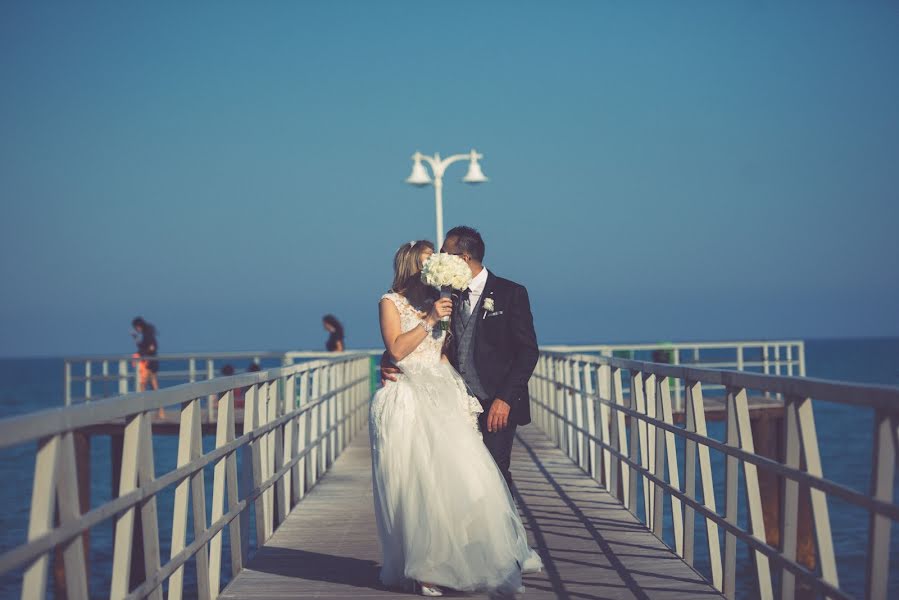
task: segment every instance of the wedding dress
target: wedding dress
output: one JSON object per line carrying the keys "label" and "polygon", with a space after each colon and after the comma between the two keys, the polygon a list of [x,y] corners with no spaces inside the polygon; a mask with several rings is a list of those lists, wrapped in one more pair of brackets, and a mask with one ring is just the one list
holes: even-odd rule
{"label": "wedding dress", "polygon": [[[477,430],[477,415],[483,410],[477,399],[469,395],[461,376],[440,355],[446,333],[437,328],[397,365],[402,371],[396,382],[388,382],[375,395],[370,406],[370,429],[372,450],[374,506],[382,552],[381,582],[392,587],[413,580],[463,591],[494,590],[515,593],[521,587],[521,571],[532,572],[541,569],[540,557],[528,547],[526,534],[509,490]],[[422,316],[402,295],[392,293],[384,295],[397,306],[404,333],[418,326]]]}

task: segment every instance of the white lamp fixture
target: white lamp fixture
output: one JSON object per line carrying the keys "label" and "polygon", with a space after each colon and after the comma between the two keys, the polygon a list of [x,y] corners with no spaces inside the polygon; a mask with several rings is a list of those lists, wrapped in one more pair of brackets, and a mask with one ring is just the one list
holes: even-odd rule
{"label": "white lamp fixture", "polygon": [[[446,168],[452,163],[464,160],[469,160],[469,168],[462,181],[471,184],[486,183],[488,179],[483,173],[478,161],[484,157],[473,149],[467,154],[459,154],[451,156],[445,159],[441,159],[439,153],[429,156],[416,152],[412,155],[413,163],[411,175],[404,181],[409,184],[421,187],[433,183],[435,190],[435,201],[437,228],[437,248],[443,247],[442,180]],[[433,181],[422,163],[423,160],[428,163],[433,173]]]}
{"label": "white lamp fixture", "polygon": [[414,161],[412,171],[410,175],[406,180],[406,183],[418,186],[424,186],[430,184],[432,181],[425,168],[421,163],[422,156],[418,151],[412,157]]}
{"label": "white lamp fixture", "polygon": [[487,182],[488,178],[483,173],[478,161],[478,160],[484,157],[472,150],[470,154],[470,162],[468,171],[463,180],[464,183],[475,184]]}

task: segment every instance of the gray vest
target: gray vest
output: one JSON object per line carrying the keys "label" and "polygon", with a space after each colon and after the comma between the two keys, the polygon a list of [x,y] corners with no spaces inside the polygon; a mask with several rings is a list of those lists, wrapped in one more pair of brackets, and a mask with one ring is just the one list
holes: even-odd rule
{"label": "gray vest", "polygon": [[456,339],[456,343],[459,372],[466,384],[470,393],[482,401],[488,401],[487,393],[483,387],[476,371],[474,354],[476,334],[479,321],[477,317],[480,307],[480,301],[469,316],[464,315],[464,310],[460,310],[452,320],[452,331]]}

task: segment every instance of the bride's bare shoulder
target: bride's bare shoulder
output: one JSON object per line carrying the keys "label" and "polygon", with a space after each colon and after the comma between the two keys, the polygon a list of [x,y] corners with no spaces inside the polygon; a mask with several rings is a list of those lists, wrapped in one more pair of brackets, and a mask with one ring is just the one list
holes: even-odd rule
{"label": "bride's bare shoulder", "polygon": [[390,291],[382,295],[379,302],[381,306],[393,306],[398,311],[402,310],[405,303],[403,296],[395,292]]}

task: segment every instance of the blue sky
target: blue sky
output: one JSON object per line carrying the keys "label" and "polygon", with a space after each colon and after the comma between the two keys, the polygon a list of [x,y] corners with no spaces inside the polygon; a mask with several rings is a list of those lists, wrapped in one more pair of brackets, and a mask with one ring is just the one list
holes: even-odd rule
{"label": "blue sky", "polygon": [[377,299],[390,283],[392,254],[402,241],[434,235],[433,189],[404,186],[413,151],[451,153],[479,149],[489,184],[463,186],[464,164],[450,167],[445,186],[445,223],[477,225],[487,241],[487,267],[529,286],[540,340],[545,343],[899,335],[899,8],[888,2],[473,3],[356,2],[54,5],[8,1],[0,6],[0,356],[131,351],[128,322],[139,313],[158,325],[162,351],[318,348],[325,342],[319,316],[331,311],[345,321],[351,348],[378,345]]}

